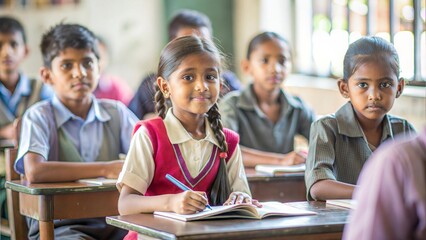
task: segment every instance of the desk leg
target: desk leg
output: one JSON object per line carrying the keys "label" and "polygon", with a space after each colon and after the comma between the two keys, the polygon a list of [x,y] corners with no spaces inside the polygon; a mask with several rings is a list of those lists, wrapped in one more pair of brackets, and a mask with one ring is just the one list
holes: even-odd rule
{"label": "desk leg", "polygon": [[39,225],[40,237],[41,240],[53,240],[54,238],[54,226],[53,221],[39,221]]}
{"label": "desk leg", "polygon": [[43,195],[39,197],[41,201],[39,202],[40,214],[39,223],[40,239],[43,240],[54,240],[54,226],[53,219],[54,211],[53,196],[49,195]]}

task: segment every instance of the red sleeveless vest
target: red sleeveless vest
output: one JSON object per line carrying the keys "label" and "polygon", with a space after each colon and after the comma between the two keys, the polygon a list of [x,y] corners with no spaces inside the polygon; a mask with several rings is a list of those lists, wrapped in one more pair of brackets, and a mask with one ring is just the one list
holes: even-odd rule
{"label": "red sleeveless vest", "polygon": [[[164,177],[166,174],[170,174],[190,188],[195,191],[203,191],[207,193],[207,196],[210,196],[210,189],[216,177],[220,162],[219,155],[219,150],[215,145],[210,158],[199,174],[193,178],[190,174],[187,168],[178,146],[171,143],[168,137],[164,123],[162,119],[158,117],[147,120],[139,121],[135,126],[133,134],[143,125],[147,130],[154,149],[153,157],[155,165],[155,170],[153,179],[144,196],[151,196],[167,194],[179,193],[183,191],[177,187]],[[234,152],[239,140],[238,134],[228,129],[223,129],[228,146],[228,149],[226,161],[227,162]]]}

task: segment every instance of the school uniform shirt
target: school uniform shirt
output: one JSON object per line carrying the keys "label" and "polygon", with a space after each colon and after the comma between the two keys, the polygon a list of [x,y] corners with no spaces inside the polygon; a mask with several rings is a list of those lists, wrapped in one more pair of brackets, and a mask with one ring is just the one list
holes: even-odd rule
{"label": "school uniform shirt", "polygon": [[294,138],[296,134],[300,134],[309,139],[310,127],[315,117],[313,111],[305,105],[305,103],[299,98],[286,93],[282,90],[280,91],[279,100],[281,106],[279,120],[275,123],[271,122],[258,106],[257,99],[253,90],[253,84],[249,84],[243,91],[230,93],[223,98],[219,103],[219,108],[224,126],[236,132],[240,135],[240,144],[243,146],[263,151],[285,154],[294,150]]}
{"label": "school uniform shirt", "polygon": [[[357,120],[352,104],[349,102],[344,105],[335,113],[324,117],[312,123],[309,145],[308,157],[306,162],[305,179],[307,190],[307,200],[314,200],[310,194],[310,189],[315,182],[322,180],[329,179],[351,184],[356,184],[360,172],[363,166],[374,150],[374,147],[367,142],[362,129]],[[397,134],[408,134],[415,133],[413,126],[405,120],[391,115],[385,114],[383,121],[383,128],[382,132],[381,143],[389,139],[393,139]]]}
{"label": "school uniform shirt", "polygon": [[[142,125],[134,135],[122,171],[118,177],[117,186],[120,191],[124,183],[142,194],[145,194],[153,179],[155,166],[153,157],[154,151],[147,129]],[[192,138],[179,121],[173,114],[170,108],[164,119],[164,124],[171,144],[178,144],[187,168],[191,176],[196,177],[202,170],[209,160],[214,145],[219,146],[217,141],[207,119],[206,120],[206,135],[204,139],[198,140]],[[242,162],[241,154],[238,145],[226,165],[228,176],[232,191],[238,191],[250,194],[250,192],[245,174],[244,168]]]}
{"label": "school uniform shirt", "polygon": [[22,101],[26,98],[30,98],[34,92],[32,81],[40,81],[38,80],[30,80],[28,77],[21,73],[16,87],[13,94],[0,82],[0,127],[4,125],[10,124],[16,117],[21,116],[28,106],[36,101],[48,99],[52,97],[53,93],[52,89],[48,86],[39,82],[40,85],[42,85],[38,95],[34,97],[33,101],[28,100],[23,109],[18,109],[18,107]]}
{"label": "school uniform shirt", "polygon": [[36,104],[27,111],[24,116],[22,122],[20,144],[18,152],[18,160],[15,164],[15,168],[22,173],[23,169],[23,161],[22,157],[29,151],[42,155],[46,159],[48,159],[50,147],[50,130],[46,114],[54,114],[57,129],[61,128],[65,135],[78,151],[81,157],[84,162],[94,162],[99,154],[99,151],[103,142],[104,131],[103,124],[110,120],[111,116],[101,105],[102,102],[108,102],[115,105],[118,111],[120,119],[120,152],[125,153],[128,151],[133,127],[137,120],[136,116],[120,102],[111,100],[99,100],[92,96],[92,105],[85,120],[73,114],[69,109],[64,106],[55,95],[51,101],[44,101]]}
{"label": "school uniform shirt", "polygon": [[361,173],[357,188],[355,189],[354,198],[357,203],[357,209],[349,216],[349,223],[344,230],[344,239],[353,240],[364,239],[362,240],[389,239],[426,239],[426,127],[420,136],[413,138],[403,138],[379,148],[372,156]]}

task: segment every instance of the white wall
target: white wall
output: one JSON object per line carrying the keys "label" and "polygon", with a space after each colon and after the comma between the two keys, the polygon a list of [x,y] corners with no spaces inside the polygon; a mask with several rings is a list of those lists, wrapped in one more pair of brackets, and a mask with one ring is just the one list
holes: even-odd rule
{"label": "white wall", "polygon": [[155,71],[160,51],[163,46],[163,31],[158,31],[162,26],[163,16],[162,5],[162,1],[153,0],[83,0],[79,5],[73,5],[62,7],[47,7],[43,9],[39,9],[31,6],[24,9],[17,7],[10,9],[0,9],[0,15],[6,14],[17,17],[23,24],[26,30],[31,51],[29,57],[23,64],[23,68],[24,72],[31,76],[38,76],[38,70],[42,63],[40,51],[38,46],[42,35],[49,27],[62,21],[69,23],[79,23],[85,25],[94,32],[104,37],[111,47],[112,54],[109,72],[122,77],[128,82],[130,86],[134,89],[138,86],[142,76],[149,72]]}

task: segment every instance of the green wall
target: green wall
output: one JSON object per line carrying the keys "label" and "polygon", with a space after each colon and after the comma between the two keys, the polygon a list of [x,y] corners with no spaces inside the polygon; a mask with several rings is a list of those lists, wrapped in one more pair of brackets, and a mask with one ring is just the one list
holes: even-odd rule
{"label": "green wall", "polygon": [[164,41],[167,42],[167,25],[169,21],[179,10],[186,9],[190,9],[199,11],[207,15],[211,20],[213,28],[213,33],[215,42],[227,57],[231,69],[233,68],[232,64],[233,60],[232,57],[234,49],[233,46],[233,1],[229,0],[164,0],[165,21],[166,25],[164,28]]}

